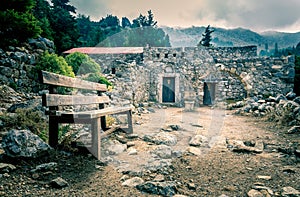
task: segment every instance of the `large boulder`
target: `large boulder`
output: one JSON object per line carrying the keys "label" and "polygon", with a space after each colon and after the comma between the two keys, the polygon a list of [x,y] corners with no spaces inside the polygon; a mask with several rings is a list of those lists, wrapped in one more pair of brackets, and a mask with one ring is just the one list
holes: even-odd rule
{"label": "large boulder", "polygon": [[52,148],[47,144],[39,137],[28,130],[19,130],[11,129],[4,137],[3,135],[2,143],[2,147],[4,150],[7,156],[17,158],[17,157],[30,158],[36,158],[44,155],[48,153]]}

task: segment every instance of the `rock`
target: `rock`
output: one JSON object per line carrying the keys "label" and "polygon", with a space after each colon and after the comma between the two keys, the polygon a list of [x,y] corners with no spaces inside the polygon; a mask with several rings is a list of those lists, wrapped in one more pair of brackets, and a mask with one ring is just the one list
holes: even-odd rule
{"label": "rock", "polygon": [[296,173],[297,172],[297,168],[296,168],[292,166],[284,166],[282,169],[283,172],[288,173]]}
{"label": "rock", "polygon": [[143,192],[145,192],[151,194],[155,194],[165,196],[165,197],[174,196],[177,190],[176,191],[176,186],[175,182],[170,181],[162,182],[155,182],[149,181],[142,184],[138,185],[137,184],[137,189],[138,189]]}
{"label": "rock", "polygon": [[297,94],[296,96],[296,93],[292,92],[289,92],[286,96],[286,97],[288,100],[292,100],[296,98]]}
{"label": "rock", "polygon": [[231,146],[233,147],[232,151],[242,153],[262,153],[263,151],[263,143],[261,142],[258,143],[256,147],[247,146],[241,141],[236,140],[232,140],[228,142],[232,144]]}
{"label": "rock", "polygon": [[207,137],[201,135],[197,135],[195,136],[190,140],[189,145],[192,146],[200,146],[204,144],[207,144],[208,142],[208,141]]}
{"label": "rock", "polygon": [[292,100],[295,102],[299,104],[300,104],[300,96],[299,96],[294,99]]}
{"label": "rock", "polygon": [[63,179],[64,178],[59,177],[57,178],[52,180],[50,183],[52,186],[52,187],[57,188],[61,188],[66,187],[68,186],[68,182]]}
{"label": "rock", "polygon": [[0,173],[7,173],[12,171],[16,169],[16,167],[14,165],[5,163],[0,163]]}
{"label": "rock", "polygon": [[200,149],[201,148],[193,147],[188,147],[186,151],[187,152],[197,156],[200,156],[202,153]]}
{"label": "rock", "polygon": [[172,161],[171,159],[154,159],[156,158],[149,160],[147,164],[143,167],[148,171],[153,172],[161,172],[163,174],[170,174],[168,173],[173,172],[173,168]]}
{"label": "rock", "polygon": [[271,180],[272,178],[273,177],[269,176],[258,175],[257,178],[260,179],[267,180]]}
{"label": "rock", "polygon": [[172,197],[188,197],[188,196],[177,194]]}
{"label": "rock", "polygon": [[169,125],[170,128],[174,131],[178,131],[180,128],[180,126],[178,125]]}
{"label": "rock", "polygon": [[195,183],[188,183],[187,186],[190,190],[196,190],[196,186]]}
{"label": "rock", "polygon": [[138,138],[138,134],[134,133],[130,134],[128,134],[125,136],[129,139],[134,139]]}
{"label": "rock", "polygon": [[150,152],[156,155],[161,158],[166,159],[172,158],[172,151],[171,147],[163,144],[161,145],[159,145],[155,148],[156,149]]}
{"label": "rock", "polygon": [[56,168],[58,164],[55,162],[49,162],[51,163],[47,163],[36,166],[36,168],[30,171],[33,173],[35,172],[48,171],[52,171],[56,169],[54,168]]}
{"label": "rock", "polygon": [[128,150],[128,155],[137,155],[138,153],[136,149],[132,147],[128,148],[127,152]]}
{"label": "rock", "polygon": [[143,138],[143,140],[147,142],[151,142],[157,144],[158,144],[175,145],[177,142],[177,137],[175,135],[168,133],[164,132],[160,132],[155,134],[149,135],[145,135]]}
{"label": "rock", "polygon": [[121,182],[123,182],[128,179],[131,178],[127,175],[123,175],[120,179]]}
{"label": "rock", "polygon": [[3,135],[2,143],[2,147],[7,155],[11,157],[19,157],[36,158],[40,156],[42,156],[48,153],[52,148],[36,135],[31,132],[28,130],[19,130],[11,129],[4,137]]}
{"label": "rock", "polygon": [[294,126],[290,128],[287,133],[289,134],[293,134],[300,133],[300,126]]}
{"label": "rock", "polygon": [[259,152],[263,152],[264,148],[264,144],[263,141],[256,141],[255,144],[254,149],[255,147],[258,151]]}
{"label": "rock", "polygon": [[130,141],[126,143],[127,147],[129,148],[135,146],[135,142],[131,141]]}
{"label": "rock", "polygon": [[155,182],[163,182],[165,179],[164,175],[158,174],[160,175],[158,175],[152,180]]}
{"label": "rock", "polygon": [[254,189],[252,189],[247,193],[248,197],[264,197],[264,195],[260,192]]}
{"label": "rock", "polygon": [[275,99],[275,102],[279,103],[281,100],[287,100],[287,98],[283,95],[282,94],[278,95]]}
{"label": "rock", "polygon": [[122,183],[122,186],[133,187],[137,187],[135,186],[140,185],[144,183],[144,180],[142,178],[138,177],[134,177],[132,178],[127,180]]}
{"label": "rock", "polygon": [[287,187],[282,188],[281,195],[283,197],[298,197],[300,196],[300,192],[292,187],[289,186]]}
{"label": "rock", "polygon": [[104,143],[102,143],[102,148],[105,155],[117,155],[121,153],[126,151],[127,147],[127,145],[125,144],[120,143],[118,140],[109,140]]}
{"label": "rock", "polygon": [[43,111],[43,109],[41,99],[32,99],[34,100],[29,100],[25,102],[21,103],[18,103],[14,104],[9,108],[6,110],[10,113],[15,113],[17,109],[33,109],[33,111]]}
{"label": "rock", "polygon": [[260,191],[262,194],[263,192],[264,191],[268,191],[266,192],[270,195],[268,196],[272,195],[273,197],[274,193],[271,188],[263,186],[258,185],[254,185],[256,186],[253,186],[253,189]]}
{"label": "rock", "polygon": [[203,128],[203,126],[199,124],[195,124],[191,123],[191,126],[196,127]]}

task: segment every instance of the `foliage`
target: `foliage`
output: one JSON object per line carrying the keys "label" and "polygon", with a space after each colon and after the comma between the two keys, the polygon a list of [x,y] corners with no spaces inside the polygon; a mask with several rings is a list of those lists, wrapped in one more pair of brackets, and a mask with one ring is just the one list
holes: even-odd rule
{"label": "foliage", "polygon": [[198,46],[202,46],[207,47],[213,46],[210,43],[212,39],[211,36],[211,35],[215,30],[210,28],[210,25],[208,25],[205,30],[205,31],[202,35],[203,37],[199,43],[198,42]]}
{"label": "foliage", "polygon": [[1,42],[0,43],[0,47],[6,48],[10,45],[17,45],[25,41],[29,38],[33,38],[38,36],[41,32],[41,28],[38,25],[38,21],[31,12],[35,2],[32,0],[26,0],[22,1],[16,0],[0,0],[0,38]]}
{"label": "foliage", "polygon": [[69,4],[69,0],[52,0],[53,5],[50,13],[49,19],[48,19],[54,32],[53,36],[54,42],[56,46],[57,52],[60,53],[66,50],[77,46],[79,37],[78,29],[77,28],[77,24],[74,16],[76,8],[73,6]]}
{"label": "foliage", "polygon": [[156,27],[157,23],[154,19],[154,15],[150,9],[147,16],[141,14],[135,19],[131,23],[128,18],[122,16],[122,26],[120,26],[120,20],[115,16],[111,15],[107,15],[106,18],[102,18],[99,22],[92,22],[89,18],[82,15],[79,15],[77,19],[77,23],[81,35],[80,40],[82,46],[95,46],[112,47],[123,46],[127,47],[140,46],[147,46],[147,45],[159,47],[166,47],[170,46],[170,43],[168,35],[166,35],[162,29]]}
{"label": "foliage", "polygon": [[66,56],[66,61],[69,65],[73,67],[74,72],[78,75],[83,75],[91,73],[99,73],[101,70],[100,65],[87,55],[79,52],[75,52]]}
{"label": "foliage", "polygon": [[29,130],[40,137],[45,141],[47,141],[48,137],[47,135],[48,127],[46,120],[43,117],[42,112],[38,111],[35,111],[31,109],[17,109],[15,114],[11,115],[4,113],[0,118],[4,123],[5,128],[14,129],[27,129]]}
{"label": "foliage", "polygon": [[75,77],[75,75],[71,66],[69,66],[63,57],[56,54],[51,54],[47,52],[45,52],[43,56],[41,58],[37,66],[36,67],[37,71],[43,70],[59,74],[72,77]]}
{"label": "foliage", "polygon": [[49,38],[47,39],[53,40],[54,31],[51,26],[49,19],[51,14],[51,11],[49,3],[47,0],[36,0],[36,3],[33,9],[33,13],[36,18],[37,18],[39,22],[39,26],[41,27],[42,31],[41,36],[44,37]]}
{"label": "foliage", "polygon": [[98,83],[102,84],[106,84],[108,88],[109,87],[112,87],[113,85],[110,81],[106,80],[108,79],[106,78],[99,73],[90,73],[85,79],[85,80]]}

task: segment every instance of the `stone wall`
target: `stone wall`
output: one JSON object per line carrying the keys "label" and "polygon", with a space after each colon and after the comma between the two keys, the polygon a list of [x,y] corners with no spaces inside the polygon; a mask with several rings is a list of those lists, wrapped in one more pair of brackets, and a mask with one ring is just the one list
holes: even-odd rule
{"label": "stone wall", "polygon": [[48,39],[42,38],[36,39],[30,39],[28,43],[27,43],[22,47],[11,47],[6,51],[0,49],[0,85],[7,85],[17,90],[24,92],[35,92],[39,91],[39,83],[36,79],[36,76],[33,69],[37,62],[40,56],[47,50],[50,52],[54,52],[54,43]]}
{"label": "stone wall", "polygon": [[109,72],[113,66],[117,71],[116,75],[110,76],[116,85],[115,96],[120,93],[121,97],[136,102],[153,101],[162,103],[163,79],[167,77],[175,78],[175,104],[179,106],[184,106],[184,102],[192,100],[196,102],[196,105],[202,105],[205,101],[205,86],[214,87],[213,103],[227,99],[240,100],[249,96],[260,95],[264,97],[275,96],[280,93],[285,94],[289,92],[293,89],[293,80],[295,73],[293,56],[279,58],[261,57],[257,57],[257,51],[255,46],[246,46],[248,47],[209,48],[209,49],[193,47],[179,48],[144,48],[143,54],[135,54],[139,57],[138,61],[126,60],[123,55],[122,62],[118,59],[105,64],[106,71]]}

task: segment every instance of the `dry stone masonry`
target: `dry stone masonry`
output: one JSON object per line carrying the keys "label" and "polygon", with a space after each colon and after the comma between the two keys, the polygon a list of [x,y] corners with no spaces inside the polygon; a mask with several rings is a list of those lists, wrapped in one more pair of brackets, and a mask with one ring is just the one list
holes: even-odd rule
{"label": "dry stone masonry", "polygon": [[[280,94],[286,94],[292,90],[295,73],[294,66],[294,56],[278,58],[266,57],[257,57],[257,46],[248,46],[244,47],[228,47],[204,48],[193,47],[173,48],[168,48],[146,47],[138,54],[119,54],[115,55],[97,54],[91,56],[102,65],[104,72],[115,85],[115,89],[111,96],[116,98],[116,103],[120,103],[124,105],[131,103],[140,103],[149,101],[172,104],[178,106],[186,106],[191,102],[197,106],[204,105],[212,105],[219,101],[232,100],[241,100],[248,97],[258,96],[266,98]],[[114,57],[118,58],[113,60]]]}
{"label": "dry stone masonry", "polygon": [[[257,57],[257,46],[248,46],[244,47],[216,47],[210,48],[188,47],[173,48],[151,47],[143,47],[111,48],[102,48],[100,53],[94,52],[85,52],[101,65],[102,72],[114,83],[114,90],[109,94],[116,105],[124,105],[146,103],[150,101],[160,103],[164,103],[181,107],[185,106],[188,109],[193,109],[193,106],[212,105],[219,101],[232,100],[241,100],[248,97],[258,96],[264,98],[271,96],[275,97],[279,94],[285,95],[293,89],[293,83],[295,74],[294,63],[294,56],[278,58],[266,57]],[[9,51],[0,50],[0,72],[1,84],[9,85],[15,89],[27,92],[39,92],[39,86],[35,75],[32,71],[38,60],[40,55],[45,51],[53,52],[54,47],[53,42],[43,38],[39,38],[34,40],[30,40],[25,47],[11,47]]]}

